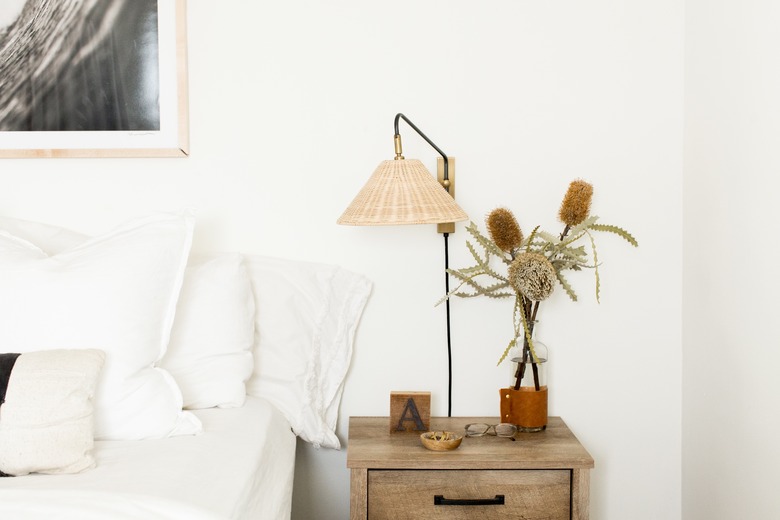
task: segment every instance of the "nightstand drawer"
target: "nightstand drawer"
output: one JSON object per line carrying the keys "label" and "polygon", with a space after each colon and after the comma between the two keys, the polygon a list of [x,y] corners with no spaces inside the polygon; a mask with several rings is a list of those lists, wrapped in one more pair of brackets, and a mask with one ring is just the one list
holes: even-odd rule
{"label": "nightstand drawer", "polygon": [[483,519],[566,520],[570,519],[571,475],[570,470],[369,470],[368,475],[368,519],[373,520],[391,519],[395,520],[428,518],[467,519]]}

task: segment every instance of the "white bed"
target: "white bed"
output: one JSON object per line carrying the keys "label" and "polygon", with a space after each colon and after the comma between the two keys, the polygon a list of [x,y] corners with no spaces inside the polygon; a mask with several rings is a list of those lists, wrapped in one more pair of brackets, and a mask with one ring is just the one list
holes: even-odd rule
{"label": "white bed", "polygon": [[0,519],[218,520],[239,519],[281,520],[290,518],[297,437],[316,446],[340,448],[335,431],[338,409],[357,324],[370,292],[369,280],[336,266],[238,254],[189,255],[194,219],[189,212],[137,218],[95,238],[57,227],[0,217],[0,314],[5,317],[0,336],[0,438],[0,471],[14,476],[0,479]]}
{"label": "white bed", "polygon": [[211,518],[266,519],[289,518],[294,469],[295,439],[289,424],[279,411],[266,400],[258,397],[249,397],[242,408],[199,410],[195,412],[203,423],[203,432],[197,435],[138,441],[95,441],[94,453],[98,465],[92,470],[70,475],[31,475],[0,480],[0,518],[18,519],[37,518],[92,518],[136,518],[161,519]]}

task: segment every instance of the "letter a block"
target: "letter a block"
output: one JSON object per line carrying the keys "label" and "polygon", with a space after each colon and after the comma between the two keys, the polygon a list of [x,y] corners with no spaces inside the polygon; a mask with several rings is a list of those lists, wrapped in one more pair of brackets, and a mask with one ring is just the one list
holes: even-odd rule
{"label": "letter a block", "polygon": [[393,391],[390,395],[390,433],[417,431],[428,431],[430,427],[430,406],[431,392],[399,392]]}

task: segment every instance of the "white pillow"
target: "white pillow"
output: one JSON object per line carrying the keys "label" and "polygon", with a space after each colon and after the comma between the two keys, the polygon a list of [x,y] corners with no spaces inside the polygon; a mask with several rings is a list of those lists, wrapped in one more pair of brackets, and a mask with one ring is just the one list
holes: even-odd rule
{"label": "white pillow", "polygon": [[104,353],[98,350],[53,350],[27,353],[19,356],[0,354],[0,375],[8,377],[0,377],[0,395],[4,394],[4,401],[0,401],[0,472],[17,476],[34,472],[55,474],[80,472],[96,465],[91,453],[93,446],[93,400],[97,379],[104,362]]}
{"label": "white pillow", "polygon": [[[246,397],[245,383],[253,368],[251,348],[254,341],[254,301],[250,282],[243,261],[243,256],[237,253],[193,255],[189,258],[166,355],[158,364],[173,375],[182,392],[184,407],[192,409],[214,407],[236,407],[242,405]],[[56,254],[85,242],[88,236],[66,228],[8,217],[0,217],[0,228],[33,243],[48,254]]]}
{"label": "white pillow", "polygon": [[44,348],[96,348],[106,352],[106,364],[98,383],[95,418],[95,438],[127,440],[197,433],[201,425],[194,415],[182,411],[181,392],[169,373],[152,365],[163,356],[167,345],[192,236],[193,219],[191,215],[159,214],[130,222],[105,235],[87,240],[79,245],[50,256],[34,245],[5,231],[0,231],[0,312],[4,323],[0,330],[0,344],[7,350],[25,353]]}
{"label": "white pillow", "polygon": [[245,382],[253,371],[252,348],[254,337],[255,304],[249,278],[242,255],[236,253],[191,257],[186,270],[167,353],[158,365],[171,373],[181,388],[185,408],[236,407],[242,406],[246,397]]}
{"label": "white pillow", "polygon": [[0,216],[0,229],[4,230],[13,235],[21,238],[35,245],[49,255],[55,254],[75,246],[87,240],[88,236],[62,227],[7,217]]}
{"label": "white pillow", "polygon": [[257,310],[256,321],[257,338],[254,349],[255,369],[247,385],[248,394],[267,398],[284,413],[296,434],[315,445],[338,449],[340,445],[335,429],[344,380],[351,358],[355,331],[371,290],[371,284],[366,278],[337,266],[247,255],[245,260],[253,286]]}

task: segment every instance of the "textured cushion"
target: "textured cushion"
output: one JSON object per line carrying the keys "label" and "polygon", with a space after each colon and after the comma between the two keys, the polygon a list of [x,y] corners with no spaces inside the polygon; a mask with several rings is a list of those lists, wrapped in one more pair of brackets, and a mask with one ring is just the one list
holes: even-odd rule
{"label": "textured cushion", "polygon": [[[52,350],[27,353],[16,357],[6,381],[4,402],[0,406],[0,471],[10,475],[25,475],[32,472],[47,473],[75,473],[93,467],[95,463],[91,453],[93,445],[93,399],[97,381],[105,356],[100,350]],[[9,354],[0,354],[0,358],[10,358]]]}
{"label": "textured cushion", "polygon": [[185,408],[236,407],[243,405],[246,395],[245,382],[253,371],[252,348],[254,336],[255,304],[247,271],[241,254],[217,254],[191,257],[188,263],[167,353],[158,365],[171,373],[181,388]]}
{"label": "textured cushion", "polygon": [[257,336],[254,349],[255,369],[247,385],[247,393],[268,399],[285,414],[297,435],[317,446],[340,448],[340,443],[335,431],[344,378],[351,360],[354,336],[360,316],[370,294],[371,284],[366,278],[337,266],[248,255],[245,260],[252,281],[256,304],[256,326]]}
{"label": "textured cushion", "polygon": [[95,437],[101,439],[142,439],[194,433],[200,430],[199,421],[191,414],[182,411],[181,392],[170,374],[153,366],[165,353],[191,242],[193,220],[190,215],[160,214],[132,221],[103,236],[96,237],[50,256],[28,241],[0,230],[0,315],[4,318],[0,331],[0,344],[7,350],[24,353],[45,348],[95,348],[106,352],[105,367],[99,380],[96,396]]}

